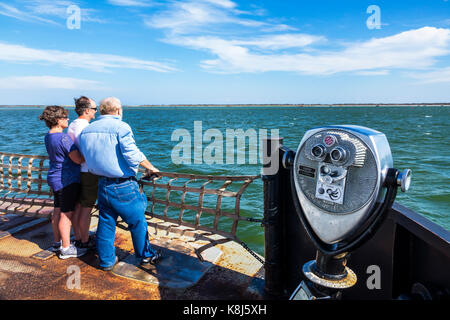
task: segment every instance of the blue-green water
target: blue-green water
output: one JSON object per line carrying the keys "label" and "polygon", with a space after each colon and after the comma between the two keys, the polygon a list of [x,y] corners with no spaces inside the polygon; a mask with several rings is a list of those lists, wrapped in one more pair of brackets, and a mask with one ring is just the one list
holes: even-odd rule
{"label": "blue-green water", "polygon": [[[179,141],[170,141],[174,130],[184,128],[194,137],[194,121],[202,121],[203,133],[208,129],[214,128],[219,130],[225,138],[226,129],[255,129],[257,133],[261,129],[279,129],[280,136],[284,137],[284,145],[295,150],[306,130],[316,126],[335,124],[354,124],[369,127],[385,133],[388,138],[393,155],[395,167],[399,169],[410,168],[413,173],[412,185],[408,193],[399,193],[397,201],[432,220],[446,229],[450,229],[450,217],[449,213],[450,193],[449,186],[450,168],[450,108],[446,107],[309,107],[305,108],[283,107],[209,107],[205,108],[187,107],[159,107],[139,108],[127,107],[124,111],[124,119],[133,128],[137,144],[148,157],[150,161],[162,171],[168,171],[222,175],[256,175],[260,173],[261,164],[185,164],[175,165],[171,159],[171,151]],[[0,128],[0,151],[18,153],[46,155],[43,137],[47,130],[44,123],[37,119],[43,108],[17,107],[15,108],[0,108],[2,124]],[[241,204],[241,215],[261,218],[263,214],[263,201],[262,184],[260,180],[250,186],[244,194]],[[258,252],[263,254],[263,231],[259,224],[240,222],[238,236]],[[76,118],[75,112],[71,109],[71,120]],[[204,142],[203,148],[207,147],[210,142]],[[226,150],[224,144],[224,160]]]}

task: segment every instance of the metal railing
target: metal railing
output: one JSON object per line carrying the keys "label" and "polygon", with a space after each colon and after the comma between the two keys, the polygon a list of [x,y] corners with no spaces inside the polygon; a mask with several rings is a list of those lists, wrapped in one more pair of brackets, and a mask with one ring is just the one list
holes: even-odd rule
{"label": "metal railing", "polygon": [[[138,174],[139,182],[147,196],[149,202],[146,213],[151,217],[155,217],[165,221],[192,228],[196,230],[203,230],[218,234],[230,239],[237,240],[236,234],[239,221],[249,221],[249,218],[240,216],[240,204],[242,195],[250,184],[261,177],[259,176],[222,176],[161,172],[160,176],[150,181],[139,179],[143,172],[141,169]],[[0,214],[11,213],[29,216],[50,217],[53,210],[53,199],[51,190],[47,184],[47,175],[50,159],[46,156],[29,155],[0,152]]]}
{"label": "metal railing", "polygon": [[48,157],[43,156],[27,155],[11,153],[0,153],[0,213],[12,213],[29,216],[51,216],[53,204],[52,192],[48,186],[46,180],[49,162]]}
{"label": "metal railing", "polygon": [[[161,172],[159,177],[155,178],[151,181],[139,180],[143,186],[151,187],[151,195],[146,197],[151,203],[149,215],[158,217],[165,221],[172,222],[177,224],[194,228],[198,230],[210,231],[235,240],[239,221],[249,221],[248,218],[240,216],[240,204],[242,195],[250,184],[261,177],[259,176],[216,176],[165,172]],[[228,231],[218,226],[221,219],[227,219],[229,222]],[[188,201],[186,196],[190,194],[194,196]],[[207,216],[203,224],[201,218]],[[164,191],[157,194],[158,189]],[[160,210],[155,209],[159,204]],[[205,197],[209,197],[208,201],[205,201]],[[223,209],[225,200],[227,203]],[[176,196],[178,201],[173,200]]]}

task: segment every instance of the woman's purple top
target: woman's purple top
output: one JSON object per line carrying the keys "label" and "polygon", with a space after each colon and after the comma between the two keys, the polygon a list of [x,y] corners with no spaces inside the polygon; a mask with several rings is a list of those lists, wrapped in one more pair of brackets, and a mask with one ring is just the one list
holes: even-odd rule
{"label": "woman's purple top", "polygon": [[55,192],[73,183],[80,183],[80,165],[76,164],[70,159],[69,154],[72,150],[77,150],[77,148],[69,135],[62,133],[47,133],[45,136],[45,143],[48,154],[49,155],[50,163],[47,179],[48,184]]}

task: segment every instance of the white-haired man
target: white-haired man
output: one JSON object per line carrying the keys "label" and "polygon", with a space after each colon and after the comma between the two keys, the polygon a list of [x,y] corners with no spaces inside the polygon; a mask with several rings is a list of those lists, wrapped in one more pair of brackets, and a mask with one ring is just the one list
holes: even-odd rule
{"label": "white-haired man", "polygon": [[118,261],[114,246],[116,222],[119,215],[127,224],[131,233],[135,254],[142,264],[153,263],[160,259],[161,255],[151,248],[148,237],[147,223],[145,217],[145,212],[147,205],[146,195],[141,193],[135,176],[140,165],[146,169],[146,175],[156,174],[160,171],[150,163],[136,145],[131,127],[126,123],[122,121],[122,107],[119,99],[111,97],[101,101],[99,106],[101,115],[98,120],[87,126],[80,135],[80,147],[90,172],[99,176],[98,193],[99,219],[96,236],[96,241],[100,262],[100,267],[104,270],[111,270]]}

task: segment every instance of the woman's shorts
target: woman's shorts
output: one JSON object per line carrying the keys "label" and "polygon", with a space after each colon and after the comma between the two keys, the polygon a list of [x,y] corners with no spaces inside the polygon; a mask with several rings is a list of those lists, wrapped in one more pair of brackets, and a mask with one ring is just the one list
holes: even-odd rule
{"label": "woman's shorts", "polygon": [[54,191],[54,208],[60,208],[62,212],[66,213],[74,210],[79,197],[80,189],[80,183],[73,183],[57,191]]}
{"label": "woman's shorts", "polygon": [[97,199],[98,187],[99,176],[93,174],[88,172],[81,172],[81,187],[79,201],[82,207],[88,208],[92,208],[94,206]]}

